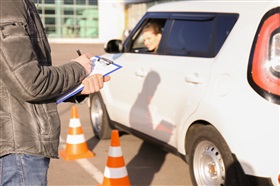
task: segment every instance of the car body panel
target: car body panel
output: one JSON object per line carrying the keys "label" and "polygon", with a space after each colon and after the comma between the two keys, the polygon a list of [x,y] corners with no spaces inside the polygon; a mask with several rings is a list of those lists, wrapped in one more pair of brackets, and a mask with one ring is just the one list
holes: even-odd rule
{"label": "car body panel", "polygon": [[[206,58],[182,56],[156,55],[131,53],[127,52],[118,54],[105,54],[104,56],[123,66],[122,70],[112,74],[111,82],[107,84],[101,92],[111,120],[141,132],[176,148],[181,154],[185,155],[185,140],[188,129],[192,125],[203,121],[212,125],[221,133],[231,150],[237,157],[246,174],[255,176],[271,178],[274,185],[279,185],[278,178],[280,171],[280,106],[265,99],[255,92],[248,83],[247,74],[249,60],[254,39],[261,19],[269,10],[280,6],[279,1],[227,1],[223,2],[191,1],[186,1],[160,4],[149,9],[131,33],[132,35],[136,33],[139,26],[149,17],[156,17],[157,13],[168,12],[188,12],[237,13],[239,17],[231,32],[216,56],[212,58]],[[124,44],[128,46],[130,37]]]}

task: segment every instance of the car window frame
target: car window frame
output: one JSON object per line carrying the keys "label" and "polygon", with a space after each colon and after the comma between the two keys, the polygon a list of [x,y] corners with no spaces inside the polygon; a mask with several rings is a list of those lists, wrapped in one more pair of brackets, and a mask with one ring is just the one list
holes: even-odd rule
{"label": "car window frame", "polygon": [[[127,53],[136,53],[131,51],[131,49],[135,40],[136,35],[140,33],[142,27],[148,22],[153,19],[166,19],[164,29],[161,40],[159,44],[158,49],[156,55],[167,55],[197,57],[201,57],[212,58],[216,56],[220,51],[231,32],[234,26],[238,20],[239,14],[235,13],[229,13],[207,12],[147,12],[141,19],[131,32],[130,36],[125,40],[124,45],[123,51]],[[208,53],[198,52],[192,55],[180,55],[176,54],[168,53],[167,48],[168,41],[175,22],[176,20],[197,21],[202,21],[209,20],[213,18],[213,23],[212,27],[213,31],[210,33],[213,35],[209,44],[210,48]],[[222,44],[219,49],[216,49],[216,44],[217,38],[217,31],[214,30],[218,28],[217,21],[217,16],[222,16],[225,15],[233,16],[237,20],[233,24],[228,34],[225,38]],[[135,54],[143,54],[141,51]]]}

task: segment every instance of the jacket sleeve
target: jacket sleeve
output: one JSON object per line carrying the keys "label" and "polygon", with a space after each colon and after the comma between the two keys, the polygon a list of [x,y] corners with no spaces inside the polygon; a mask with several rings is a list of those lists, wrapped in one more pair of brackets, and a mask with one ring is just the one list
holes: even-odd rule
{"label": "jacket sleeve", "polygon": [[0,36],[0,41],[1,45],[0,49],[1,63],[0,61],[1,78],[6,87],[12,94],[20,99],[27,101],[42,101],[51,99],[78,85],[86,76],[86,72],[82,65],[76,62],[70,62],[61,66],[56,67],[54,66],[49,66],[41,65],[46,62],[38,61],[36,53],[34,51],[32,43],[26,30],[26,26],[24,22],[19,20],[18,22],[13,22],[1,23]]}

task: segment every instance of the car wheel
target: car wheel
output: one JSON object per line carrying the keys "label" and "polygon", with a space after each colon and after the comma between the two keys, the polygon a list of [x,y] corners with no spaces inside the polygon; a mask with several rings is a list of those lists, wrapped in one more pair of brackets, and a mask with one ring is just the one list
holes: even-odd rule
{"label": "car wheel", "polygon": [[190,140],[189,145],[190,150],[189,153],[189,165],[190,173],[193,184],[199,186],[203,185],[220,186],[228,185],[228,183],[237,183],[236,177],[234,169],[234,159],[230,150],[228,146],[225,141],[221,135],[213,126],[209,125],[201,125],[199,124],[192,127],[190,133],[191,137],[187,138]]}
{"label": "car wheel", "polygon": [[101,96],[99,92],[97,93],[91,94],[90,99],[90,117],[93,130],[94,133],[97,138],[102,139],[109,139],[111,134],[111,130],[109,122],[109,119],[106,108],[103,101]]}

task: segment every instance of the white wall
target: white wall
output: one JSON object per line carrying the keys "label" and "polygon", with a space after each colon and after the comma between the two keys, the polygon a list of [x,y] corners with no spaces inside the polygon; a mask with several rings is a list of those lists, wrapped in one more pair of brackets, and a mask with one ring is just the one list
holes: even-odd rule
{"label": "white wall", "polygon": [[98,0],[99,16],[99,40],[104,43],[111,39],[122,39],[123,32],[125,28],[125,9],[124,0]]}

